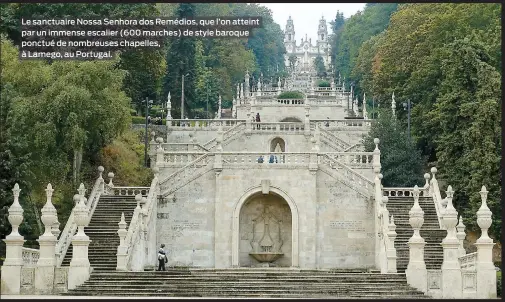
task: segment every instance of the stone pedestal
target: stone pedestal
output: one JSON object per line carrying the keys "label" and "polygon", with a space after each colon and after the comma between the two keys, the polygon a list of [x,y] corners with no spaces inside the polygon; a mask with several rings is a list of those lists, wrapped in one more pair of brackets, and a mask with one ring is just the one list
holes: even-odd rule
{"label": "stone pedestal", "polygon": [[8,236],[4,241],[6,245],[6,258],[1,270],[1,295],[15,295],[20,294],[21,274],[21,269],[23,265],[22,252],[22,247],[25,241],[23,236]]}
{"label": "stone pedestal", "polygon": [[91,241],[88,236],[75,236],[72,242],[73,250],[72,261],[71,259],[68,275],[68,289],[73,289],[82,284],[88,280],[91,272],[91,268],[90,263],[88,259],[88,248]]}
{"label": "stone pedestal", "polygon": [[420,235],[420,230],[424,222],[424,212],[418,203],[419,199],[420,191],[417,185],[416,185],[413,192],[414,198],[414,204],[409,213],[409,222],[413,229],[414,233],[407,243],[409,247],[409,262],[406,271],[406,275],[408,284],[425,293],[427,292],[427,272],[424,257],[424,252],[425,240]]}
{"label": "stone pedestal", "polygon": [[492,249],[495,244],[491,240],[491,242],[478,242],[474,244],[477,248],[477,261],[476,265],[477,275],[476,277],[477,281],[477,299],[493,299],[497,298],[497,289],[496,287],[497,279],[495,267],[492,261]]}
{"label": "stone pedestal", "polygon": [[40,236],[38,240],[40,247],[40,254],[35,271],[35,289],[37,294],[51,294],[53,290],[53,286],[55,273],[56,260],[55,255],[55,246],[57,242],[56,236]]}

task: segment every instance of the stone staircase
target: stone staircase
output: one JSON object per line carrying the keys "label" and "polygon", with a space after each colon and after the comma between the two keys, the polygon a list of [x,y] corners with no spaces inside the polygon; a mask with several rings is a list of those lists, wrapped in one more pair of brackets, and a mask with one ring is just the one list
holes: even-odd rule
{"label": "stone staircase", "polygon": [[[447,232],[440,229],[436,212],[435,204],[430,197],[420,197],[419,202],[420,206],[424,212],[424,222],[420,230],[420,234],[426,242],[424,250],[424,257],[427,269],[440,269],[443,261],[443,249],[440,244],[446,236]],[[397,271],[402,274],[407,267],[409,259],[409,249],[407,242],[413,234],[413,230],[409,223],[409,212],[414,203],[413,197],[390,197],[387,206],[389,214],[394,216],[394,221],[397,227],[396,229],[397,235],[395,242],[395,246],[397,253]]]}
{"label": "stone staircase", "polygon": [[[119,246],[118,225],[121,218],[121,213],[124,212],[126,222],[128,227],[136,205],[135,196],[101,196],[88,226],[85,228],[85,232],[89,237],[91,241],[88,250],[89,259],[91,267],[95,270],[115,270],[117,265],[117,247]],[[73,247],[71,243],[62,262],[62,266],[69,266],[72,256]]]}
{"label": "stone staircase", "polygon": [[250,297],[313,298],[341,298],[424,299],[429,297],[407,285],[405,274],[381,274],[357,270],[349,271],[327,270],[309,270],[270,268],[207,269],[173,269],[163,272],[134,272],[100,271],[92,273],[89,280],[75,289],[69,291],[62,295],[83,296],[152,296],[175,297]]}

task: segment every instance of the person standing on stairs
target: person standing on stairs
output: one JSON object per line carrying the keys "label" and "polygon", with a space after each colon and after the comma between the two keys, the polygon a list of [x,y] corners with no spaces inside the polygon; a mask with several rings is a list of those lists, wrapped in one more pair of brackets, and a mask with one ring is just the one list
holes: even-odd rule
{"label": "person standing on stairs", "polygon": [[166,257],[166,253],[164,250],[165,245],[163,244],[161,244],[161,246],[158,252],[158,260],[159,264],[157,272],[158,271],[162,271],[160,270],[166,271],[165,267],[165,263],[168,262],[167,255]]}

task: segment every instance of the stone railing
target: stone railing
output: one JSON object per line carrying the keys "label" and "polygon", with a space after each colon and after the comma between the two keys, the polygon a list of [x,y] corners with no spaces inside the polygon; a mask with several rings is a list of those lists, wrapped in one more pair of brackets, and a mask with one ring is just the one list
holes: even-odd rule
{"label": "stone railing", "polygon": [[167,125],[170,129],[185,130],[217,130],[220,125],[225,129],[235,126],[240,123],[244,123],[246,120],[230,119],[173,119],[167,121]]}
{"label": "stone railing", "polygon": [[440,228],[445,230],[445,226],[443,222],[443,215],[444,209],[443,200],[441,196],[440,189],[438,184],[438,180],[434,177],[437,171],[435,167],[434,166],[431,170],[432,174],[432,177],[429,184],[429,191],[435,205],[437,215]]}
{"label": "stone railing", "polygon": [[360,174],[349,167],[343,163],[334,159],[327,154],[323,153],[324,154],[318,154],[318,165],[324,165],[334,170],[339,171],[346,181],[353,185],[358,187],[359,189],[363,189],[363,193],[369,194],[373,192],[374,184],[371,180]]}
{"label": "stone railing", "polygon": [[[199,144],[197,143],[162,143],[161,145],[164,151],[172,152],[189,151],[208,152],[208,150]],[[155,150],[155,147],[150,149]],[[153,154],[155,154],[154,151]]]}
{"label": "stone railing", "polygon": [[373,152],[327,152],[326,155],[333,159],[346,165],[352,168],[372,168],[373,160]]}
{"label": "stone railing", "polygon": [[362,151],[363,148],[364,150],[364,145],[362,143],[359,143],[355,144],[345,149],[344,152],[355,151]]}
{"label": "stone railing", "polygon": [[229,165],[229,167],[248,165],[258,166],[262,165],[293,166],[308,166],[310,159],[310,153],[296,152],[273,152],[269,153],[255,152],[222,152],[223,163]]}
{"label": "stone railing", "polygon": [[328,129],[332,130],[336,129],[353,130],[351,129],[357,130],[368,131],[372,123],[372,120],[354,119],[345,119],[341,120],[310,120],[311,129],[315,129],[317,124],[321,129]]}
{"label": "stone railing", "polygon": [[335,99],[336,98],[332,98],[322,99],[314,98],[309,101],[311,106],[336,106],[340,107],[344,106],[345,103],[344,100],[343,100],[339,98]]}
{"label": "stone railing", "polygon": [[192,162],[207,152],[200,152],[188,151],[186,152],[164,152],[163,157],[164,160],[163,163],[162,167],[173,166],[184,166]]}
{"label": "stone railing", "polygon": [[330,87],[317,87],[316,86],[315,91],[333,91],[335,90]]}
{"label": "stone railing", "polygon": [[304,123],[288,122],[273,122],[269,123],[261,122],[252,122],[251,125],[253,131],[270,131],[279,132],[296,133],[303,132],[304,130]]}
{"label": "stone railing", "polygon": [[[136,206],[125,238],[123,246],[125,247],[126,253],[125,261],[127,270],[132,269],[132,261],[143,263],[146,255],[142,248],[137,255],[142,259],[133,259],[134,249],[137,244],[142,238],[142,234],[149,223],[152,223],[153,217],[151,213],[155,204],[156,204],[157,192],[159,192],[159,185],[158,178],[154,177],[151,183],[151,186],[147,188],[147,197],[141,208]],[[146,216],[146,219],[143,217]]]}
{"label": "stone railing", "polygon": [[477,260],[477,252],[473,252],[475,253],[470,253],[465,255],[458,258],[459,260],[461,269],[470,270],[476,270]]}
{"label": "stone railing", "polygon": [[35,249],[22,247],[22,252],[23,266],[28,267],[35,267],[39,258],[40,252],[38,249]]}
{"label": "stone railing", "polygon": [[163,197],[171,194],[193,180],[197,178],[207,172],[213,169],[212,165],[210,164],[214,162],[214,154],[207,153],[202,156],[196,159],[192,162],[182,167],[164,179],[160,181],[160,187]]}
{"label": "stone railing", "polygon": [[305,100],[303,99],[278,99],[276,100],[278,104],[287,105],[303,105],[305,104]]}
{"label": "stone railing", "polygon": [[[382,190],[384,196],[393,197],[413,197],[414,195],[414,188],[412,187],[384,187]],[[429,193],[427,188],[420,188],[419,196],[422,197],[428,197]]]}
{"label": "stone railing", "polygon": [[[228,144],[229,143],[231,138],[235,137],[235,135],[245,130],[245,122],[241,122],[234,125],[234,126],[227,130],[223,132],[223,140],[221,144],[223,145],[223,146]],[[211,150],[212,148],[216,147],[217,143],[217,142],[216,138],[213,138],[203,145],[203,148],[207,150]]]}
{"label": "stone railing", "polygon": [[338,150],[342,150],[342,151],[348,148],[349,144],[341,139],[330,132],[325,130],[320,127],[319,128],[322,139],[323,137],[323,141],[328,144],[334,148]]}
{"label": "stone railing", "polygon": [[[55,249],[56,261],[57,267],[60,267],[62,263],[69,246],[70,246],[73,237],[77,229],[77,225],[75,221],[74,214],[75,206],[71,212],[64,228],[60,235],[56,244]],[[104,190],[105,189],[104,180],[102,177],[103,167],[99,166],[99,176],[96,181],[88,198],[86,204],[88,211],[88,217],[91,218],[97,205],[99,199],[101,195],[105,193]]]}
{"label": "stone railing", "polygon": [[139,194],[146,197],[149,191],[149,187],[122,187],[114,186],[110,187],[109,185],[106,185],[107,189],[107,195],[122,196],[135,196]]}

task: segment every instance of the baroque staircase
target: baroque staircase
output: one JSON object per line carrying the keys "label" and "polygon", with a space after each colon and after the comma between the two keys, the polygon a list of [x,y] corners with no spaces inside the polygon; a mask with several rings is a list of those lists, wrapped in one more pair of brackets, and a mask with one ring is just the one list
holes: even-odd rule
{"label": "baroque staircase", "polygon": [[[420,234],[426,242],[424,249],[424,257],[427,269],[440,269],[443,261],[443,249],[440,244],[448,232],[440,229],[435,206],[432,197],[419,197],[419,204],[424,212],[424,222],[420,230]],[[413,197],[390,197],[387,206],[389,214],[394,216],[394,221],[396,225],[396,230],[397,236],[395,240],[395,246],[397,253],[397,271],[402,274],[407,267],[409,259],[409,248],[407,242],[413,234],[413,230],[409,223],[409,212],[414,203]]]}
{"label": "baroque staircase", "polygon": [[151,296],[176,297],[268,297],[291,298],[371,298],[393,299],[410,298],[425,299],[429,297],[407,285],[405,274],[382,274],[360,270],[339,271],[335,270],[263,269],[169,269],[164,272],[133,272],[101,271],[92,273],[89,280],[82,285],[63,294],[77,296]]}
{"label": "baroque staircase", "polygon": [[[119,245],[118,224],[121,219],[121,213],[124,212],[126,224],[128,228],[134,210],[137,204],[135,200],[135,196],[113,196],[101,195],[89,224],[84,231],[91,241],[88,249],[90,266],[95,270],[115,270],[117,263],[117,249]],[[68,248],[61,266],[69,266],[72,256],[72,244]]]}

